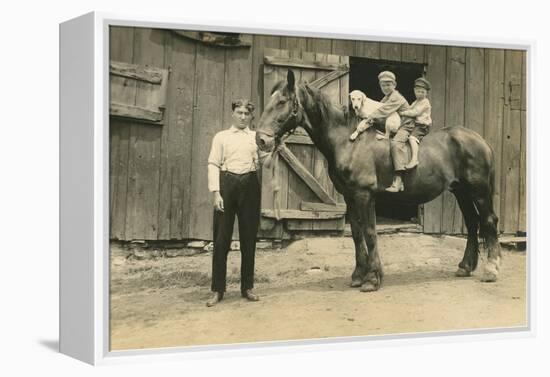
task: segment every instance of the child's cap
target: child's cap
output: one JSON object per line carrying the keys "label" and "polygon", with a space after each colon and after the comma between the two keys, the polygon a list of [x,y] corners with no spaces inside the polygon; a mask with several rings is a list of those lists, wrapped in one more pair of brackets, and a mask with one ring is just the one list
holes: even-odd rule
{"label": "child's cap", "polygon": [[378,76],[378,78],[379,82],[386,81],[390,81],[396,83],[396,79],[395,74],[389,71],[382,71]]}
{"label": "child's cap", "polygon": [[422,77],[421,77],[417,79],[416,78],[414,86],[423,88],[427,90],[430,90],[431,88],[429,81]]}

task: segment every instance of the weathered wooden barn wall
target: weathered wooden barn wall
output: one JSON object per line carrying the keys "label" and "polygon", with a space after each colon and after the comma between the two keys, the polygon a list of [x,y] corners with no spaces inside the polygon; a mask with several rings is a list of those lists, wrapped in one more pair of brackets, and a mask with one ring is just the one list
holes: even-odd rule
{"label": "weathered wooden barn wall", "polygon": [[[431,94],[434,128],[450,125],[464,125],[480,133],[491,145],[495,151],[497,171],[496,178],[495,207],[500,219],[500,230],[509,233],[526,230],[526,110],[525,85],[526,57],[523,51],[452,47],[307,38],[254,35],[252,47],[230,48],[208,46],[165,30],[122,27],[112,27],[110,42],[111,60],[170,69],[164,125],[149,125],[112,118],[110,126],[110,230],[112,239],[211,239],[212,208],[207,187],[206,162],[213,134],[228,126],[231,98],[249,97],[261,107],[263,100],[263,65],[264,47],[422,63],[427,64],[427,77],[433,85]],[[458,233],[464,230],[458,206],[451,193],[446,193],[424,206],[423,226],[427,233]]]}

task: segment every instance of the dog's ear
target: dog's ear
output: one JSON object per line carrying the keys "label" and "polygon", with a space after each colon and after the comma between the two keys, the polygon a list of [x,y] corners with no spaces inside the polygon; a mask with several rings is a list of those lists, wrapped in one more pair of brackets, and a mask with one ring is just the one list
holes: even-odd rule
{"label": "dog's ear", "polygon": [[361,105],[364,105],[366,103],[367,99],[367,97],[365,93],[361,92]]}

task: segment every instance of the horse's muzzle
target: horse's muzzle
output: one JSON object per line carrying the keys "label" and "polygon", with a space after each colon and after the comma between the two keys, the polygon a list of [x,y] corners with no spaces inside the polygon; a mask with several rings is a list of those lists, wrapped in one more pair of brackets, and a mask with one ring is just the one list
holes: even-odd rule
{"label": "horse's muzzle", "polygon": [[261,151],[266,152],[272,151],[273,147],[274,147],[275,141],[274,137],[261,133],[257,132],[256,135],[256,143],[258,147]]}

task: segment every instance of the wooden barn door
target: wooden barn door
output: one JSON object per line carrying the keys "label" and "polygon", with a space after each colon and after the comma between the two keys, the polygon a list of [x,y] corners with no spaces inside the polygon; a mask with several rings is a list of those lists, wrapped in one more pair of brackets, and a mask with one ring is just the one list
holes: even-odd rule
{"label": "wooden barn door", "polygon": [[[261,235],[268,237],[281,238],[295,231],[340,231],[344,229],[345,204],[343,198],[335,189],[328,175],[326,159],[314,145],[304,129],[298,128],[293,135],[286,139],[286,145],[281,151],[278,171],[279,193],[275,198],[270,173],[264,172],[262,186],[262,210]],[[312,86],[319,88],[331,97],[336,104],[348,105],[349,73],[349,58],[345,56],[299,51],[294,51],[275,49],[264,49],[264,104],[268,100],[272,88],[280,80],[286,79],[288,68],[292,69],[298,82],[306,81]],[[277,212],[273,209],[277,207],[281,210]],[[273,200],[278,200],[278,206]]]}

